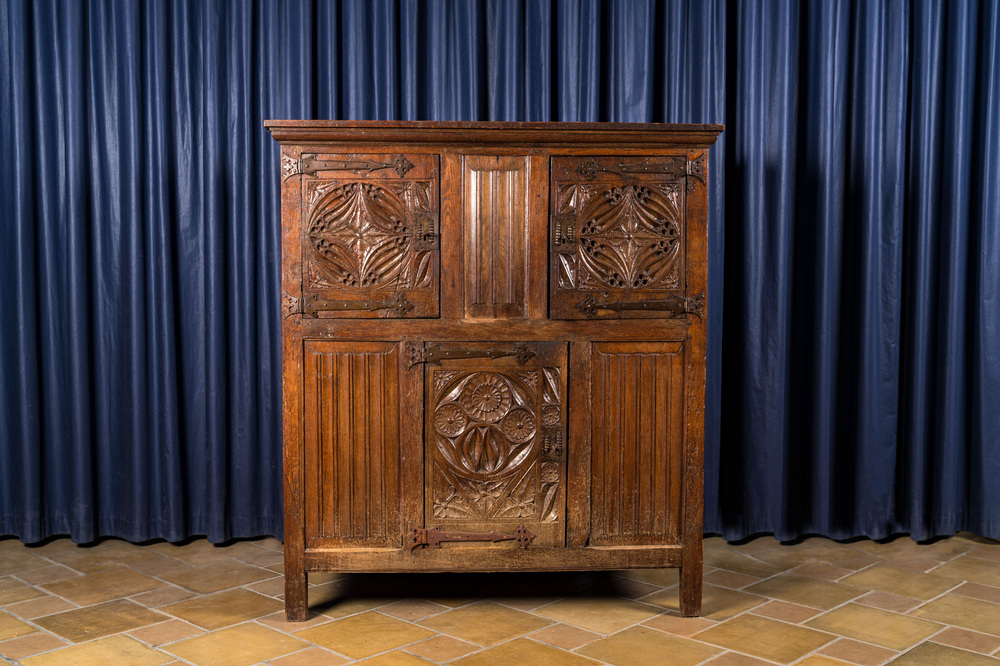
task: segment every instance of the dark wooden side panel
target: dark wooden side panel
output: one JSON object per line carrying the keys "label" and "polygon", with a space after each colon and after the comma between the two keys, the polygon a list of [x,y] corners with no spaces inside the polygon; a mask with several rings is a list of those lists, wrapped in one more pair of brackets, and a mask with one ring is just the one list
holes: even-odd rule
{"label": "dark wooden side panel", "polygon": [[526,287],[527,277],[527,255],[529,158],[525,156],[483,156],[467,155],[462,158],[464,240],[465,244],[465,315],[470,318],[527,317]]}
{"label": "dark wooden side panel", "polygon": [[680,455],[684,441],[685,367],[683,342],[631,343],[598,343],[593,345],[592,382],[592,527],[590,546],[639,545],[679,543],[682,500]]}
{"label": "dark wooden side panel", "polygon": [[304,357],[304,391],[307,401],[316,407],[306,412],[304,422],[304,464],[306,531],[310,547],[344,545],[373,547],[399,544],[399,371],[398,342],[356,342],[306,341]]}
{"label": "dark wooden side panel", "polygon": [[[682,537],[684,546],[680,577],[680,609],[683,616],[699,615],[701,611],[703,564],[704,460],[704,434],[707,337],[707,321],[709,304],[705,298],[703,316],[690,318],[689,335],[686,346],[687,366],[687,401],[685,417],[686,436],[682,458],[684,466],[684,503]],[[688,172],[693,175],[688,178],[686,199],[688,226],[688,265],[692,267],[688,274],[687,287],[689,297],[699,298],[707,294],[707,229],[708,155],[706,150],[688,150]]]}

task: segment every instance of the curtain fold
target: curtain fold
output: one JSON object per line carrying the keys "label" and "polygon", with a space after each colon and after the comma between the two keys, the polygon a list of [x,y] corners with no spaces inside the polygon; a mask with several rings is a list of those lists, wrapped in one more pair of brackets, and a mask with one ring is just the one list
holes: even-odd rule
{"label": "curtain fold", "polygon": [[985,0],[862,2],[858,0],[361,0],[125,1],[0,0],[0,462],[0,532],[32,542],[59,533],[83,542],[109,534],[135,540],[206,535],[213,540],[281,533],[278,150],[261,124],[267,118],[620,121],[726,123],[726,131],[711,151],[708,395],[706,409],[706,530],[736,539],[755,534],[882,537],[902,531],[920,539],[964,529],[1000,538],[1000,178],[1000,9]]}

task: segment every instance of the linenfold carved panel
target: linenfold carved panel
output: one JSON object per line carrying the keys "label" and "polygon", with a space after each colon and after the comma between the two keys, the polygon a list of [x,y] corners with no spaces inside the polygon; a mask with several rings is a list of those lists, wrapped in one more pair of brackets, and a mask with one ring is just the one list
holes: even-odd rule
{"label": "linenfold carved panel", "polygon": [[683,446],[685,365],[683,342],[617,342],[594,344],[592,364],[592,391],[594,408],[591,430],[592,545],[639,545],[657,542],[671,542],[679,537],[678,519],[681,502],[681,471],[677,463]]}
{"label": "linenfold carved panel", "polygon": [[[684,291],[684,157],[660,163],[654,161],[622,163],[620,158],[553,158],[551,227],[552,277],[550,288],[552,316],[563,318],[593,317],[595,313],[579,306],[589,295],[595,293],[606,299],[618,300],[649,299],[651,294]],[[649,312],[627,309],[614,312],[602,311],[599,316],[658,316]]]}
{"label": "linenfold carved panel", "polygon": [[343,544],[385,546],[398,542],[398,509],[399,402],[398,344],[394,342],[343,342],[322,340],[305,343],[303,383],[308,402],[317,407],[307,414],[304,422],[306,447],[304,452],[306,497],[314,498],[315,504],[306,505],[305,515],[312,535],[330,544],[331,539]]}
{"label": "linenfold carved panel", "polygon": [[523,156],[493,156],[469,155],[462,158],[463,199],[462,203],[466,266],[465,303],[466,316],[477,318],[518,317],[525,315],[526,299],[526,253],[528,221],[527,191],[528,158]]}

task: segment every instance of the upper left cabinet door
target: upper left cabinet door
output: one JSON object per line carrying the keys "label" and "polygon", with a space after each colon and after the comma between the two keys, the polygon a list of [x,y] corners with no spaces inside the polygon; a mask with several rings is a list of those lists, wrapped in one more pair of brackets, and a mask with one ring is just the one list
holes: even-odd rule
{"label": "upper left cabinet door", "polygon": [[342,318],[430,318],[439,316],[439,159],[437,155],[385,153],[302,153],[298,165],[302,178],[301,196],[302,312],[307,317]]}

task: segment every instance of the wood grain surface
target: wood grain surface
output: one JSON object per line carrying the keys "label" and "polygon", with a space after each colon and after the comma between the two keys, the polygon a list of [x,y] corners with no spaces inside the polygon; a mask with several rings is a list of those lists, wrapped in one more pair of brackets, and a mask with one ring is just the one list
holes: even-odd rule
{"label": "wood grain surface", "polygon": [[[308,571],[527,571],[681,567],[681,613],[698,615],[701,605],[708,149],[723,127],[716,125],[327,121],[265,121],[281,148],[282,294],[286,614],[291,621],[307,619],[306,584]],[[412,541],[415,528],[438,528],[449,537],[433,545]]]}

